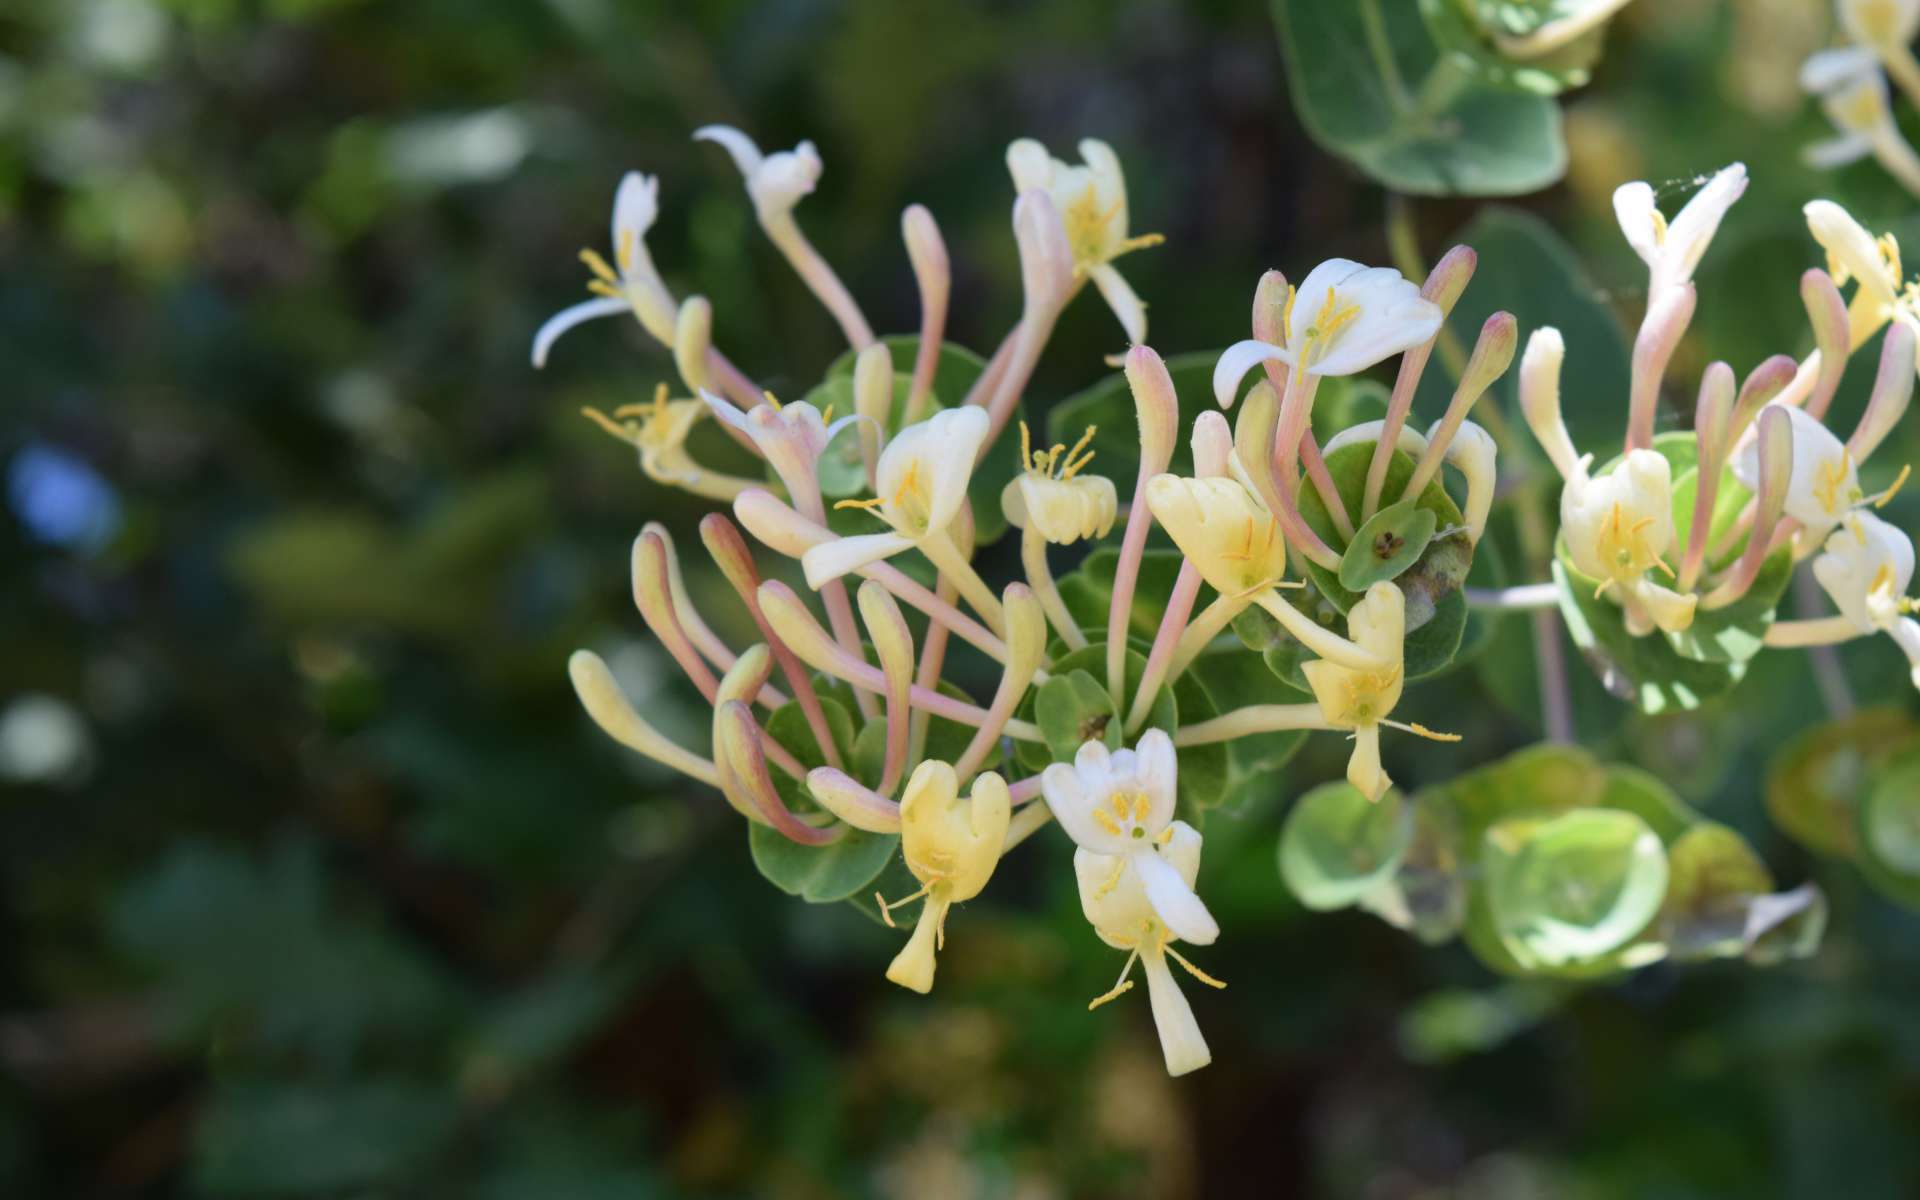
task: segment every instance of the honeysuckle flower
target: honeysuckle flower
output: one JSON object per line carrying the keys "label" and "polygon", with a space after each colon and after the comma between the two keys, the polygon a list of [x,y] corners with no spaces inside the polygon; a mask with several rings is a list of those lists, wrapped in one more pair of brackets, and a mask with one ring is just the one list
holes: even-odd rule
{"label": "honeysuckle flower", "polygon": [[1386,661],[1387,666],[1359,671],[1324,659],[1304,663],[1301,667],[1328,726],[1353,731],[1355,746],[1347,768],[1347,780],[1370,799],[1377,801],[1392,785],[1379,760],[1379,729],[1383,724],[1436,740],[1458,740],[1457,735],[1437,734],[1417,724],[1400,723],[1387,719],[1400,698],[1404,682],[1405,598],[1399,587],[1390,582],[1377,582],[1348,611],[1349,638]]}
{"label": "honeysuckle flower", "polygon": [[1670,223],[1661,215],[1652,186],[1644,182],[1630,182],[1616,189],[1612,197],[1617,221],[1628,242],[1650,270],[1649,304],[1671,287],[1688,283],[1727,211],[1745,190],[1748,180],[1744,165],[1736,162],[1715,173],[1688,201]]}
{"label": "honeysuckle flower", "polygon": [[1850,345],[1855,350],[1890,321],[1895,319],[1920,330],[1920,317],[1916,317],[1915,288],[1903,280],[1900,247],[1891,232],[1876,238],[1836,202],[1815,199],[1803,208],[1810,232],[1826,254],[1829,274],[1835,285],[1843,287],[1850,281],[1857,284],[1847,309]]}
{"label": "honeysuckle flower", "polygon": [[1085,448],[1095,432],[1092,428],[1070,449],[1060,443],[1044,453],[1032,451],[1028,426],[1021,422],[1023,471],[1002,490],[1001,503],[1009,524],[1024,531],[1030,529],[1050,544],[1068,545],[1085,538],[1105,537],[1117,516],[1117,492],[1111,479],[1083,472],[1094,453]]}
{"label": "honeysuckle flower", "polygon": [[1248,605],[1257,603],[1277,619],[1296,639],[1319,656],[1368,670],[1386,665],[1380,657],[1319,625],[1316,621],[1278,596],[1277,588],[1299,585],[1283,582],[1287,548],[1277,521],[1240,480],[1221,477],[1192,479],[1162,473],[1149,481],[1144,494],[1151,512],[1203,579],[1221,596],[1190,625],[1174,658],[1175,673],[1229,620]]}
{"label": "honeysuckle flower", "polygon": [[553,343],[563,334],[586,321],[631,312],[661,344],[673,345],[677,305],[659,276],[643,240],[657,217],[658,177],[628,171],[617,189],[612,216],[613,267],[595,251],[583,249],[579,255],[594,275],[587,287],[597,298],[568,307],[545,322],[535,334],[531,356],[534,367],[543,367]]}
{"label": "honeysuckle flower", "polygon": [[1427,341],[1436,334],[1444,317],[1439,306],[1422,295],[1420,288],[1391,267],[1370,268],[1347,259],[1331,259],[1314,268],[1298,288],[1289,291],[1282,319],[1284,345],[1251,339],[1232,345],[1220,358],[1213,377],[1215,398],[1222,408],[1229,407],[1242,376],[1263,361],[1280,361],[1313,377],[1350,375]]}
{"label": "honeysuckle flower", "polygon": [[1647,578],[1649,570],[1671,571],[1663,558],[1674,538],[1671,469],[1667,460],[1655,451],[1639,449],[1628,452],[1610,474],[1594,478],[1585,471],[1592,456],[1583,457],[1562,490],[1561,533],[1574,568],[1599,581],[1601,593],[1610,593],[1625,611],[1627,629],[1640,636],[1655,628],[1674,633],[1691,625],[1698,598],[1678,593]]}
{"label": "honeysuckle flower", "polygon": [[928,420],[900,431],[881,452],[876,469],[877,497],[866,501],[840,501],[837,507],[864,507],[889,524],[890,532],[838,538],[806,550],[802,560],[808,584],[816,589],[826,582],[916,546],[940,556],[950,547],[946,532],[964,500],[977,453],[988,432],[989,414],[975,405],[940,411]]}
{"label": "honeysuckle flower", "polygon": [[823,414],[807,402],[780,403],[769,394],[764,403],[743,411],[713,392],[702,392],[701,401],[719,419],[744,434],[777,475],[796,504],[810,507],[818,502],[818,460],[837,432],[860,419],[852,412],[828,424],[831,413]]}
{"label": "honeysuckle flower", "polygon": [[1075,275],[1091,279],[1120,322],[1131,344],[1144,343],[1147,329],[1145,305],[1111,263],[1131,251],[1160,244],[1165,239],[1157,234],[1130,236],[1125,182],[1120,162],[1108,143],[1095,139],[1082,139],[1078,147],[1084,165],[1072,165],[1052,157],[1040,142],[1023,137],[1008,145],[1007,163],[1017,192],[1041,191],[1048,194],[1060,216],[1072,254]]}
{"label": "honeysuckle flower", "polygon": [[1012,807],[1007,786],[1000,776],[989,771],[974,778],[968,800],[959,799],[959,779],[952,765],[930,759],[918,765],[906,784],[899,811],[902,858],[922,888],[908,897],[890,902],[880,898],[881,911],[891,925],[891,909],[915,899],[925,897],[913,935],[887,969],[887,979],[917,992],[928,993],[934,980],[936,950],[943,946],[945,918],[950,905],[976,897],[992,876],[1005,842]]}
{"label": "honeysuckle flower", "polygon": [[1916,567],[1912,540],[1896,527],[1868,511],[1850,514],[1844,526],[1834,531],[1811,565],[1816,579],[1855,628],[1862,634],[1889,631],[1907,610],[1906,597]]}
{"label": "honeysuckle flower", "polygon": [[[1445,461],[1459,470],[1467,482],[1467,495],[1462,511],[1469,537],[1477,544],[1483,534],[1497,485],[1497,445],[1488,431],[1476,423],[1470,421],[1461,423],[1445,453]],[[1438,422],[1429,435],[1438,430]]]}
{"label": "honeysuckle flower", "polygon": [[848,290],[799,229],[792,210],[816,187],[824,166],[813,142],[804,139],[792,150],[764,154],[750,136],[735,127],[711,124],[694,131],[694,139],[713,142],[725,149],[739,169],[762,229],[840,325],[851,346],[858,351],[875,340],[870,328]]}
{"label": "honeysuckle flower", "polygon": [[[1171,958],[1202,983],[1218,989],[1226,985],[1201,971],[1170,945],[1180,936],[1164,922],[1134,861],[1077,848],[1074,857],[1074,868],[1084,915],[1104,943],[1130,952],[1115,987],[1089,1003],[1090,1011],[1118,997],[1133,987],[1129,977],[1136,959],[1141,963],[1148,982],[1150,1004],[1168,1073],[1176,1077],[1208,1065],[1212,1057],[1189,1004],[1174,979],[1167,960]],[[1182,820],[1168,823],[1162,841],[1150,852],[1154,861],[1190,890],[1197,878],[1202,842],[1200,833]]]}
{"label": "honeysuckle flower", "polygon": [[709,470],[698,465],[686,448],[687,439],[708,408],[699,398],[670,399],[667,384],[661,383],[651,404],[622,405],[609,415],[592,408],[583,408],[581,413],[612,436],[636,447],[642,472],[655,481],[711,499],[729,502],[747,488],[760,485],[758,481]]}
{"label": "honeysuckle flower", "polygon": [[1155,728],[1142,735],[1132,750],[1111,751],[1098,739],[1082,743],[1072,764],[1054,763],[1042,771],[1041,793],[1060,826],[1082,850],[1112,859],[1107,889],[1111,890],[1128,871],[1138,877],[1154,916],[1182,940],[1201,945],[1213,943],[1219,928],[1190,882],[1158,852],[1175,836],[1172,827],[1176,801],[1177,756],[1170,736]]}
{"label": "honeysuckle flower", "polygon": [[[1792,464],[1785,499],[1785,514],[1801,523],[1803,544],[1810,547],[1820,542],[1853,510],[1868,499],[1858,481],[1857,465],[1847,447],[1826,426],[1799,408],[1783,408],[1791,424]],[[1734,454],[1730,466],[1735,477],[1750,490],[1757,488],[1760,474],[1759,446],[1751,441]]]}
{"label": "honeysuckle flower", "polygon": [[1887,85],[1878,56],[1869,48],[1854,46],[1816,52],[1804,62],[1800,78],[1803,89],[1816,96],[1839,134],[1834,138],[1807,146],[1802,154],[1810,165],[1821,168],[1836,168],[1870,155],[1912,193],[1920,194],[1920,159],[1897,126],[1889,104]]}

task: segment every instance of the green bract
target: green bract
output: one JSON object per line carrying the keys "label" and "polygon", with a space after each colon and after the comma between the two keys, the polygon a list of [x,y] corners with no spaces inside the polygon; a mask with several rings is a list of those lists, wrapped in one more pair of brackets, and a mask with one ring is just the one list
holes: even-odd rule
{"label": "green bract", "polygon": [[1414,841],[1413,813],[1393,791],[1375,803],[1350,784],[1342,781],[1321,785],[1300,798],[1286,820],[1279,845],[1279,865],[1282,878],[1305,906],[1317,910],[1336,909],[1354,904],[1389,880]]}

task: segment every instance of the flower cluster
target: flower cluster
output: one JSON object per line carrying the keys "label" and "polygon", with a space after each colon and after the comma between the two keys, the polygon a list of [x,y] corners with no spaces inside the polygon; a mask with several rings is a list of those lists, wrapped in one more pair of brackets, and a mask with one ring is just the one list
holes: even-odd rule
{"label": "flower cluster", "polygon": [[[1445,664],[1415,636],[1429,625],[1459,631],[1467,602],[1504,604],[1464,589],[1498,486],[1495,435],[1469,417],[1516,357],[1518,324],[1507,312],[1486,319],[1469,351],[1447,324],[1477,265],[1473,250],[1456,246],[1421,281],[1341,258],[1319,264],[1296,286],[1270,270],[1255,285],[1248,335],[1220,354],[1182,442],[1181,398],[1166,363],[1147,345],[1145,308],[1113,263],[1160,239],[1130,234],[1124,175],[1111,148],[1088,139],[1075,166],[1022,139],[1008,150],[1024,299],[1018,321],[986,360],[945,343],[951,267],[934,217],[911,206],[901,222],[922,305],[916,334],[882,342],[795,217],[823,170],[813,145],[766,155],[740,131],[714,126],[696,135],[725,148],[742,174],[759,223],[847,336],[852,371],[828,381],[851,410],[767,394],[714,345],[707,301],[673,296],[646,251],[658,181],[630,174],[615,197],[613,261],[586,252],[594,298],[556,315],[534,340],[538,365],[563,333],[592,318],[630,312],[670,353],[686,394],[588,416],[636,448],[648,477],[722,505],[699,521],[701,542],[749,617],[757,641],[729,646],[689,596],[669,530],[648,523],[632,546],[631,579],[639,615],[711,708],[710,750],[679,746],[630,704],[599,655],[576,651],[569,674],[587,713],[617,742],[714,788],[749,823],[761,871],[811,901],[866,897],[894,854],[918,887],[872,909],[889,926],[901,906],[921,902],[913,931],[885,974],[904,989],[930,990],[952,908],[982,894],[1007,854],[1052,822],[1067,836],[1086,920],[1128,962],[1094,1008],[1124,993],[1139,961],[1170,1073],[1205,1066],[1210,1054],[1170,964],[1221,988],[1173,946],[1209,946],[1222,932],[1198,892],[1204,808],[1178,759],[1256,734],[1332,730],[1352,739],[1343,795],[1364,812],[1392,809],[1381,730],[1452,739],[1394,716],[1408,680]],[[1911,543],[1871,513],[1856,471],[1901,414],[1913,387],[1914,319],[1891,240],[1873,240],[1829,206],[1808,212],[1835,265],[1802,283],[1819,348],[1803,362],[1769,359],[1739,386],[1723,363],[1707,371],[1693,435],[1653,435],[1663,372],[1694,310],[1693,270],[1746,179],[1737,165],[1717,176],[1669,223],[1640,183],[1616,196],[1621,226],[1650,269],[1649,310],[1636,347],[1625,454],[1600,468],[1574,448],[1559,415],[1560,336],[1540,329],[1527,347],[1519,388],[1528,422],[1562,476],[1560,565],[1585,602],[1608,605],[1629,637],[1684,634],[1718,612],[1744,612],[1762,579],[1778,598],[1779,564],[1810,556],[1840,615],[1772,625],[1769,642],[1801,645],[1884,629],[1912,653],[1920,640],[1905,594],[1915,568]],[[1131,484],[1095,469],[1094,429],[1041,448],[1018,413],[1058,317],[1090,280],[1134,343],[1120,359],[1139,443]],[[1872,408],[1844,445],[1820,424],[1850,350],[1891,324]],[[1233,640],[1263,637],[1280,703],[1207,694],[1196,666]],[[1378,417],[1315,435],[1321,389],[1391,359],[1398,371]],[[1412,426],[1415,391],[1443,343],[1453,364],[1450,401],[1423,432]],[[1006,526],[1019,531],[1023,577],[996,588],[976,569],[976,550]],[[696,458],[690,437],[706,418],[762,466],[730,474]],[[956,642],[997,666],[993,694],[971,698],[946,675]],[[1062,584],[1048,562],[1051,549],[1106,539],[1119,526],[1118,543]],[[1163,596],[1141,587],[1155,526],[1178,551]],[[761,568],[751,544],[797,564],[804,590]],[[1851,309],[1837,287],[1857,281]]]}
{"label": "flower cluster", "polygon": [[[1560,557],[1567,582],[1617,605],[1628,636],[1679,635],[1757,616],[1767,645],[1822,645],[1877,631],[1890,632],[1913,660],[1920,685],[1920,626],[1904,615],[1913,549],[1906,536],[1874,514],[1905,482],[1906,468],[1875,495],[1863,489],[1859,472],[1905,414],[1916,382],[1916,316],[1912,288],[1901,281],[1898,246],[1890,235],[1875,238],[1830,200],[1806,205],[1808,227],[1827,254],[1828,270],[1807,270],[1800,285],[1816,348],[1801,361],[1780,354],[1760,363],[1739,383],[1728,363],[1713,362],[1701,377],[1692,433],[1654,434],[1655,409],[1667,367],[1696,310],[1692,275],[1722,219],[1746,187],[1745,168],[1736,163],[1713,176],[1669,223],[1660,213],[1646,183],[1624,184],[1614,196],[1621,229],[1649,268],[1648,308],[1635,343],[1626,435],[1621,456],[1595,470],[1592,454],[1577,454],[1561,415],[1559,381],[1564,345],[1558,330],[1542,327],[1529,340],[1520,373],[1523,412],[1538,442],[1562,477]],[[1824,423],[1852,351],[1887,329],[1868,407],[1845,442]],[[1773,610],[1795,564],[1814,557],[1813,575],[1842,612],[1832,619],[1774,621]],[[1702,652],[1698,640],[1679,639],[1673,647],[1684,656]],[[1856,287],[1850,304],[1839,290],[1849,281]]]}

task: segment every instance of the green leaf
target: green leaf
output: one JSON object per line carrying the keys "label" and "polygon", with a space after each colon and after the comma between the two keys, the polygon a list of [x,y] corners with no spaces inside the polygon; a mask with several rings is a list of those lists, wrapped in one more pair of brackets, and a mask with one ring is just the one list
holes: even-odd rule
{"label": "green leaf", "polygon": [[1920,907],[1920,751],[1910,749],[1889,761],[1866,791],[1858,811],[1859,861],[1863,875],[1882,893],[1910,907]]}
{"label": "green leaf", "polygon": [[[1456,233],[1451,240],[1472,247],[1479,257],[1472,283],[1448,317],[1447,327],[1463,346],[1472,346],[1484,321],[1496,310],[1516,313],[1524,325],[1519,331],[1522,345],[1533,330],[1550,325],[1562,333],[1566,349],[1561,383],[1562,411],[1575,446],[1591,449],[1618,443],[1624,431],[1630,360],[1629,340],[1604,292],[1588,273],[1580,258],[1549,224],[1534,214],[1504,207],[1489,207]],[[1428,368],[1415,397],[1415,411],[1439,414],[1450,400],[1453,384],[1446,372]],[[1518,402],[1518,369],[1498,379],[1479,404],[1497,403],[1514,429],[1525,428]],[[1550,471],[1542,455],[1528,448],[1542,470]],[[1512,447],[1502,445],[1503,471],[1512,469],[1505,460]],[[1532,447],[1531,437],[1518,438],[1523,447]]]}
{"label": "green leaf", "polygon": [[1465,56],[1439,53],[1413,4],[1358,0],[1334,4],[1318,0],[1272,0],[1295,111],[1316,141],[1393,190],[1426,195],[1515,195],[1540,190],[1561,178],[1567,158],[1557,105],[1538,96],[1500,90],[1475,79]]}
{"label": "green leaf", "polygon": [[1719,823],[1702,822],[1689,829],[1669,845],[1669,885],[1659,920],[1659,935],[1678,959],[1736,956],[1747,948],[1746,926],[1751,901],[1772,891],[1773,879],[1765,866],[1740,834]]}
{"label": "green leaf", "polygon": [[1034,691],[1033,716],[1044,737],[1053,762],[1070,762],[1080,746],[1088,740],[1102,740],[1111,750],[1120,748],[1122,726],[1106,687],[1087,670],[1077,669],[1063,673],[1057,670]]}
{"label": "green leaf", "polygon": [[[1054,678],[1078,672],[1086,673],[1103,691],[1106,674],[1105,642],[1096,642],[1056,660],[1049,673]],[[1174,690],[1163,687],[1153,703],[1141,728],[1162,728],[1170,734],[1178,730],[1179,718]],[[1016,759],[1025,767],[1036,772],[1055,761],[1070,761],[1078,742],[1059,757],[1048,746],[1026,741],[1015,742]],[[1145,665],[1145,655],[1129,648],[1125,656],[1123,704],[1129,704]],[[1037,722],[1038,689],[1034,689],[1021,701],[1020,716]]]}
{"label": "green leaf", "polygon": [[754,822],[748,824],[750,852],[755,866],[765,878],[781,890],[815,904],[843,900],[864,890],[885,868],[899,840],[897,835],[850,830],[839,840],[819,847],[798,844],[769,826]]}
{"label": "green leaf", "polygon": [[1611,693],[1650,714],[1690,709],[1731,689],[1745,673],[1745,662],[1705,662],[1680,656],[1663,636],[1635,637],[1626,631],[1622,610],[1603,596],[1595,596],[1601,584],[1576,570],[1567,558],[1563,541],[1556,539],[1556,557],[1551,569],[1559,590],[1559,605],[1570,635]]}
{"label": "green leaf", "polygon": [[1514,2],[1510,0],[1420,0],[1419,9],[1438,47],[1469,57],[1477,77],[1496,87],[1549,96],[1586,84],[1603,47],[1606,27],[1603,23],[1553,52],[1526,60],[1510,58],[1493,39],[1496,34],[1517,37],[1532,33],[1548,21],[1579,7],[1579,3]]}
{"label": "green leaf", "polygon": [[1792,577],[1794,566],[1791,547],[1784,546],[1766,559],[1748,592],[1737,601],[1719,609],[1698,608],[1688,629],[1663,635],[1675,651],[1683,657],[1705,662],[1728,663],[1748,661],[1764,647],[1764,636],[1773,623],[1780,600]]}
{"label": "green leaf", "polygon": [[[1056,583],[1070,614],[1090,638],[1105,642],[1119,552],[1115,546],[1104,546],[1091,551],[1076,570],[1060,578]],[[1143,552],[1127,624],[1128,642],[1146,646],[1156,636],[1167,602],[1185,558],[1175,549],[1150,549]],[[1104,681],[1104,665],[1093,672]]]}
{"label": "green leaf", "polygon": [[[1398,582],[1407,599],[1407,627],[1410,633],[1434,617],[1440,599],[1457,588],[1470,569],[1473,545],[1464,532],[1461,510],[1444,491],[1441,476],[1436,476],[1412,503],[1414,508],[1431,513],[1438,528],[1454,530],[1445,536],[1431,537],[1415,564],[1405,569]],[[1349,517],[1359,514],[1375,444],[1371,441],[1344,445],[1326,456],[1325,464]],[[1334,550],[1346,549],[1316,488],[1303,486],[1298,502],[1302,519]],[[1309,562],[1306,573],[1323,595],[1344,613],[1360,598],[1357,590],[1344,587],[1338,573]],[[1381,497],[1400,498],[1415,469],[1414,459],[1396,449],[1390,460]]]}
{"label": "green leaf", "polygon": [[1416,506],[1412,501],[1403,500],[1383,508],[1359,528],[1343,555],[1338,574],[1340,584],[1353,593],[1364,593],[1373,583],[1396,578],[1422,555],[1438,524],[1434,511]]}
{"label": "green leaf", "polygon": [[1789,741],[1768,766],[1765,804],[1770,817],[1785,833],[1818,854],[1845,859],[1857,858],[1861,851],[1859,809],[1883,764],[1920,742],[1920,725],[1908,714],[1895,708],[1865,709],[1839,720],[1816,725]]}
{"label": "green leaf", "polygon": [[1521,961],[1534,960],[1550,967],[1592,960],[1622,948],[1642,931],[1661,908],[1669,875],[1666,853],[1657,834],[1634,813],[1612,809],[1581,809],[1545,819],[1510,818],[1487,831],[1482,858],[1489,911],[1500,937]]}
{"label": "green leaf", "polygon": [[1278,859],[1281,876],[1298,899],[1309,909],[1330,910],[1350,906],[1391,878],[1415,837],[1412,810],[1393,791],[1376,803],[1344,780],[1321,785],[1300,798],[1287,818],[1279,842]]}

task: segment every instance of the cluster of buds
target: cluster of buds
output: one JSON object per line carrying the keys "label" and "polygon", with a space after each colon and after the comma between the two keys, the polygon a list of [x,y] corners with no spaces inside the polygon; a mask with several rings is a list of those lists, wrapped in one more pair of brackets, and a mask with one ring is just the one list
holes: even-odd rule
{"label": "cluster of buds", "polygon": [[1920,104],[1920,61],[1916,61],[1911,44],[1920,27],[1920,0],[1835,0],[1838,25],[1846,44],[1815,52],[1801,68],[1801,86],[1816,98],[1837,132],[1834,137],[1806,147],[1805,159],[1815,167],[1835,168],[1870,156],[1910,192],[1920,197],[1920,157],[1899,128],[1890,105],[1889,76],[1912,104]]}
{"label": "cluster of buds", "polygon": [[[1662,216],[1646,183],[1624,184],[1613,197],[1622,231],[1649,267],[1648,307],[1634,345],[1626,434],[1621,456],[1596,470],[1593,455],[1577,453],[1561,415],[1559,379],[1565,344],[1557,330],[1542,327],[1530,338],[1521,366],[1520,395],[1527,423],[1562,479],[1560,543],[1564,562],[1618,607],[1629,635],[1678,634],[1748,598],[1767,563],[1786,555],[1794,564],[1816,555],[1814,574],[1844,614],[1827,620],[1774,622],[1766,634],[1767,645],[1815,645],[1885,630],[1913,655],[1920,628],[1904,616],[1912,550],[1905,536],[1868,511],[1887,502],[1907,476],[1905,469],[1879,494],[1867,494],[1858,471],[1905,414],[1916,380],[1916,321],[1911,290],[1901,283],[1898,247],[1890,236],[1875,239],[1829,200],[1806,207],[1808,225],[1827,253],[1829,270],[1807,270],[1799,287],[1817,347],[1802,360],[1776,354],[1738,380],[1728,363],[1713,362],[1701,377],[1692,433],[1654,434],[1655,410],[1668,366],[1696,308],[1692,275],[1726,212],[1745,190],[1745,169],[1737,163],[1712,176],[1670,222]],[[1869,406],[1844,443],[1824,422],[1852,351],[1887,328]],[[1676,508],[1676,461],[1691,471],[1692,502]],[[1851,304],[1839,289],[1856,284]]]}

